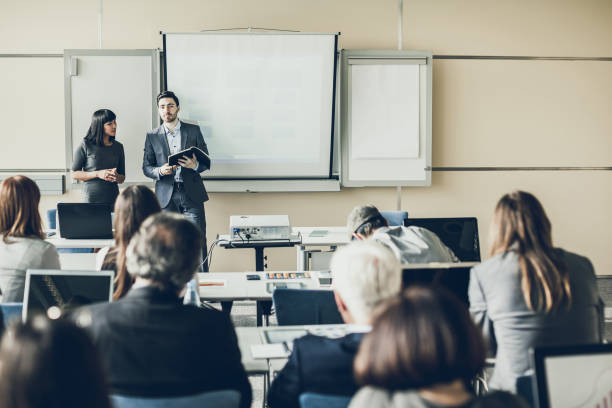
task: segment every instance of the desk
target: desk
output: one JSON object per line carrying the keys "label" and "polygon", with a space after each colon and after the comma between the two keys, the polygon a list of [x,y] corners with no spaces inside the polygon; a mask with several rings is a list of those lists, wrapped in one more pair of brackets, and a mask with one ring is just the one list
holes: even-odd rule
{"label": "desk", "polygon": [[60,238],[56,236],[51,236],[53,237],[46,238],[46,241],[52,244],[57,248],[102,248],[114,245],[114,239],[70,239]]}
{"label": "desk", "polygon": [[309,270],[309,257],[312,252],[320,252],[320,250],[309,250],[308,247],[319,246],[328,246],[334,249],[338,246],[345,245],[351,241],[346,227],[335,226],[337,227],[293,227],[292,234],[301,234],[301,244],[296,245],[297,253],[297,271],[304,271]]}
{"label": "desk", "polygon": [[[217,238],[218,245],[226,249],[230,249],[251,248],[255,250],[255,271],[264,271],[266,265],[264,263],[264,249],[268,247],[291,247],[301,243],[301,237],[298,235],[291,235],[289,239],[277,240],[231,240],[229,235],[218,235]],[[257,324],[259,327],[262,323],[262,316],[270,314],[272,304],[268,301],[261,301],[257,300]]]}
{"label": "desk", "polygon": [[[198,279],[200,283],[199,292],[201,300],[218,301],[250,300],[263,301],[271,301],[272,295],[267,289],[268,283],[295,283],[299,282],[303,284],[303,289],[331,289],[331,285],[319,285],[319,271],[309,272],[312,277],[303,279],[267,279],[265,275],[269,272],[218,272],[198,273]],[[224,281],[224,286],[202,286],[202,282]],[[247,280],[246,275],[256,274],[260,276],[260,280]],[[269,273],[284,273],[275,271]],[[291,271],[287,273],[295,273],[295,271]]]}

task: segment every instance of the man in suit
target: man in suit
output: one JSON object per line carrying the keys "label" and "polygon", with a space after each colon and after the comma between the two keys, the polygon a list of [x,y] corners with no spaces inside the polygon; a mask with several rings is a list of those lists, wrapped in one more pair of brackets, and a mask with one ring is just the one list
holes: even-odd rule
{"label": "man in suit", "polygon": [[335,300],[344,323],[362,326],[343,337],[335,339],[309,334],[294,341],[293,350],[286,365],[273,381],[268,396],[269,405],[274,408],[278,407],[299,408],[299,395],[306,392],[351,396],[359,389],[353,378],[353,361],[364,333],[369,330],[373,311],[384,301],[399,293],[401,286],[401,265],[395,256],[386,248],[377,242],[369,240],[351,243],[337,251],[332,259],[331,268]]}
{"label": "man in suit", "polygon": [[127,248],[126,263],[128,271],[135,279],[134,284],[126,296],[115,302],[94,305],[76,312],[76,322],[88,328],[102,358],[111,393],[115,394],[156,398],[197,394],[217,390],[238,390],[241,395],[241,407],[250,407],[252,398],[250,385],[243,366],[234,327],[228,315],[219,311],[184,304],[180,296],[199,265],[201,233],[195,225],[178,214],[163,212],[154,215],[145,220]]}
{"label": "man in suit", "polygon": [[[146,135],[143,164],[143,171],[146,177],[156,180],[155,192],[163,210],[181,213],[190,219],[199,226],[203,234],[202,249],[203,261],[207,255],[205,211],[203,203],[209,199],[200,176],[201,172],[209,168],[206,164],[198,162],[195,156],[190,157],[184,156],[179,161],[180,166],[169,166],[168,161],[168,156],[193,146],[197,147],[208,154],[208,150],[199,127],[179,120],[177,115],[180,110],[178,97],[172,91],[164,91],[157,96],[158,110],[163,124]],[[208,271],[208,264],[204,261],[201,270]]]}

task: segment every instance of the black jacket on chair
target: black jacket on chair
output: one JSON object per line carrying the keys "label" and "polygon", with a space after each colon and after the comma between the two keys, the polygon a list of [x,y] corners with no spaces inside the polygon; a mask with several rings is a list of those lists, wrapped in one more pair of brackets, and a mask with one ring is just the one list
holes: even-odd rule
{"label": "black jacket on chair", "polygon": [[337,339],[311,335],[307,335],[294,341],[293,351],[286,365],[278,374],[272,383],[268,397],[269,407],[276,407],[299,408],[299,395],[306,392],[333,395],[352,396],[358,389],[353,376],[353,361],[364,333],[353,333]]}
{"label": "black jacket on chair", "polygon": [[182,300],[174,293],[149,286],[130,290],[125,297],[113,303],[97,304],[77,312],[76,319],[81,322],[87,320],[86,313],[91,312],[91,324],[89,328],[102,359],[111,393],[132,396],[155,397],[166,397],[197,394],[208,391],[234,389],[241,393],[241,407],[250,407],[252,398],[250,384],[241,362],[241,357],[233,325],[229,317],[221,312],[182,304]]}

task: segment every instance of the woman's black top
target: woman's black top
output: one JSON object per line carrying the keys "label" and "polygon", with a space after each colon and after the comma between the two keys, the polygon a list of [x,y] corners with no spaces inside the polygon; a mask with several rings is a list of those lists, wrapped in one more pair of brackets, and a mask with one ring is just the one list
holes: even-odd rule
{"label": "woman's black top", "polygon": [[[120,142],[114,141],[112,145],[108,146],[99,146],[84,140],[75,151],[72,169],[74,171],[93,171],[116,168],[118,174],[125,175],[125,158],[123,146]],[[97,178],[95,178],[84,182],[83,195],[83,201],[91,203],[104,203],[113,206],[119,191],[118,186],[116,182],[110,182]]]}

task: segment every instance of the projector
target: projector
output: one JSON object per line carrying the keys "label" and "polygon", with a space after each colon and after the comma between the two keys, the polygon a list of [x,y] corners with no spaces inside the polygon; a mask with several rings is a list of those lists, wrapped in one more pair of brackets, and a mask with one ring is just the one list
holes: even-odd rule
{"label": "projector", "polygon": [[230,238],[232,241],[237,240],[285,240],[290,238],[290,227],[288,215],[234,215],[230,217]]}

